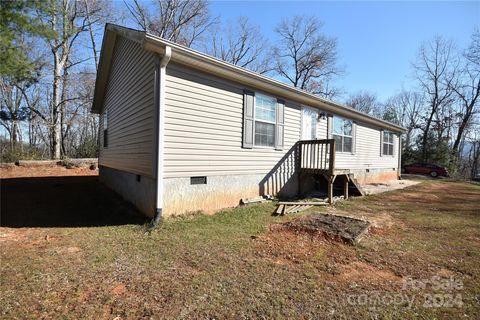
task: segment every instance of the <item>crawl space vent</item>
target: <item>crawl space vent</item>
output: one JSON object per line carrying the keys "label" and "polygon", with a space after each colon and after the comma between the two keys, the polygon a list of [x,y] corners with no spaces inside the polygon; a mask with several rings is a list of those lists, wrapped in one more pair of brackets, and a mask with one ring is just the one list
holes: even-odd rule
{"label": "crawl space vent", "polygon": [[191,177],[190,180],[190,184],[192,185],[207,184],[207,177],[205,176],[200,176],[196,177]]}

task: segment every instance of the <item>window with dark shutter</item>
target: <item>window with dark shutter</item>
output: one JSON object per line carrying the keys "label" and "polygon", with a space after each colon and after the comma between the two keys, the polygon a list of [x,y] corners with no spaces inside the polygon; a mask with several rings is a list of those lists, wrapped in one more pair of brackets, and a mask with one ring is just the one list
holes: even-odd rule
{"label": "window with dark shutter", "polygon": [[265,95],[259,94],[246,90],[244,92],[244,108],[243,139],[243,148],[253,148],[253,146],[266,147],[271,147],[279,150],[283,149],[284,141],[284,101]]}

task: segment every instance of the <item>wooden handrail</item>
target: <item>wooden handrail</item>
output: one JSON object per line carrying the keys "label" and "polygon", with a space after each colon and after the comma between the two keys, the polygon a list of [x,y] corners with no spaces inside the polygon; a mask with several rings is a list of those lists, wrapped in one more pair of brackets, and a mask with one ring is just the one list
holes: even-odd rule
{"label": "wooden handrail", "polygon": [[324,170],[328,170],[329,172],[333,172],[335,168],[335,139],[323,139],[321,140],[307,140],[299,141],[300,170],[301,169]]}

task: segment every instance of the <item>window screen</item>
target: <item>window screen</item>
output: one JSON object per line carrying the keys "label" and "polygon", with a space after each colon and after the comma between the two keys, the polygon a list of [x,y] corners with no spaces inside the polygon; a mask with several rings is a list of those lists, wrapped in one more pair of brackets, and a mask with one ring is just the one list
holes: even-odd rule
{"label": "window screen", "polygon": [[384,131],[383,134],[383,141],[382,150],[383,155],[388,155],[393,156],[394,144],[394,135],[392,132]]}
{"label": "window screen", "polygon": [[274,147],[275,139],[276,108],[276,99],[266,96],[260,94],[256,94],[255,99],[255,126],[254,130],[255,136],[255,145],[260,146]]}

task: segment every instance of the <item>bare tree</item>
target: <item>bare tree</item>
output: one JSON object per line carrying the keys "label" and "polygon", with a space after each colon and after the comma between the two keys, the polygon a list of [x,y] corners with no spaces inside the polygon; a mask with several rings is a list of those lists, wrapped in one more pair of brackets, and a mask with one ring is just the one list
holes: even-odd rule
{"label": "bare tree", "polygon": [[96,27],[101,27],[101,31],[103,34],[103,24],[111,17],[113,8],[110,7],[109,3],[105,0],[83,0],[82,14],[85,18],[87,22],[86,26],[88,30],[88,33],[91,45],[94,60],[96,69],[98,67],[99,55],[98,45],[96,39],[97,34],[99,30],[96,30]]}
{"label": "bare tree", "polygon": [[98,21],[91,18],[95,15],[95,11],[89,8],[88,13],[84,10],[89,7],[84,6],[81,2],[73,0],[52,0],[48,8],[46,14],[39,17],[49,24],[54,37],[46,39],[52,55],[53,64],[52,93],[51,106],[49,111],[51,124],[50,123],[51,157],[58,160],[61,156],[62,136],[66,104],[71,101],[78,98],[68,96],[68,69],[72,68],[81,63],[89,60],[89,58],[73,61],[71,56],[73,49],[81,34],[88,31],[92,24]]}
{"label": "bare tree", "polygon": [[423,111],[423,98],[418,92],[412,91],[406,91],[404,90],[396,95],[388,99],[385,104],[385,111],[384,118],[400,125],[407,129],[405,137],[404,148],[409,149],[412,147],[412,143],[415,136],[415,132],[420,128],[421,119],[420,115]]}
{"label": "bare tree", "polygon": [[[199,39],[199,37],[216,21],[209,16],[208,4],[206,0],[160,0],[152,1],[147,4],[142,4],[137,0],[133,0],[133,3],[124,2],[127,8],[135,22],[143,30],[168,40],[190,47]],[[151,10],[148,5],[152,5],[155,9]]]}
{"label": "bare tree", "polygon": [[328,37],[321,32],[322,23],[315,17],[296,16],[291,19],[283,19],[275,30],[279,37],[279,43],[273,50],[274,70],[282,77],[296,87],[316,94],[325,96],[329,94],[326,89],[328,81],[342,72],[337,65],[337,42],[335,38]]}
{"label": "bare tree", "polygon": [[258,26],[251,25],[247,17],[239,17],[235,25],[229,24],[227,28],[223,30],[218,29],[212,30],[211,41],[206,48],[206,52],[225,61],[262,74],[271,70],[270,61],[266,56],[268,48],[268,41],[262,35]]}
{"label": "bare tree", "polygon": [[421,46],[416,63],[414,63],[415,75],[426,98],[426,103],[428,107],[423,128],[423,135],[421,145],[423,161],[426,161],[428,156],[428,146],[432,124],[437,113],[442,106],[452,103],[455,83],[457,76],[457,66],[453,52],[453,45],[451,41],[448,41],[440,37],[437,37],[431,41],[425,43]]}
{"label": "bare tree", "polygon": [[348,106],[359,111],[375,116],[381,116],[382,105],[375,94],[371,93],[367,91],[361,91],[350,95],[345,103]]}
{"label": "bare tree", "polygon": [[458,159],[459,147],[465,132],[474,114],[478,112],[478,108],[480,100],[480,31],[476,30],[472,36],[472,43],[464,55],[465,62],[461,69],[459,84],[453,88],[459,100],[461,108],[457,114],[459,117],[459,126],[456,137],[453,144],[452,150],[453,160]]}
{"label": "bare tree", "polygon": [[29,111],[24,102],[23,96],[19,87],[20,86],[24,87],[28,84],[24,82],[20,83],[13,83],[3,80],[0,83],[1,88],[0,93],[0,123],[8,133],[10,137],[10,147],[12,151],[16,150],[21,135],[19,126],[21,121],[25,121],[29,116]]}

